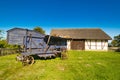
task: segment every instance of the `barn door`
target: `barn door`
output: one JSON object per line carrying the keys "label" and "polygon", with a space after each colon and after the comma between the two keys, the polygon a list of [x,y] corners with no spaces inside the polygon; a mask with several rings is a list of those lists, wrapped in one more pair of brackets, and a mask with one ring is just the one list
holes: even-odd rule
{"label": "barn door", "polygon": [[85,43],[84,42],[86,41],[82,40],[75,40],[71,41],[71,49],[74,50],[84,50],[85,46]]}

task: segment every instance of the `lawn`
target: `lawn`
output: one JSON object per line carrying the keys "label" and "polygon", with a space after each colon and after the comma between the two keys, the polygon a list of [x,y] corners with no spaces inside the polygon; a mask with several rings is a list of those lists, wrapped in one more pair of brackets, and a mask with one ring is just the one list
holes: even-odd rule
{"label": "lawn", "polygon": [[21,62],[17,62],[15,59],[15,58],[17,54],[5,56],[0,57],[0,80],[120,80],[120,52],[109,52],[85,51],[69,51],[68,54],[68,59],[64,60],[61,60],[60,58],[45,60],[38,60],[37,58],[35,64],[28,66],[22,66]]}

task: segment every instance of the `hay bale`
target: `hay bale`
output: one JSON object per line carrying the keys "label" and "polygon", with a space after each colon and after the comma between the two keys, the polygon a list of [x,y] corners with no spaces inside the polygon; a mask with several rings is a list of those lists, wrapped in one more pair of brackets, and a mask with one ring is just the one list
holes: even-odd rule
{"label": "hay bale", "polygon": [[68,59],[68,55],[67,51],[63,51],[61,54],[61,59],[63,60]]}

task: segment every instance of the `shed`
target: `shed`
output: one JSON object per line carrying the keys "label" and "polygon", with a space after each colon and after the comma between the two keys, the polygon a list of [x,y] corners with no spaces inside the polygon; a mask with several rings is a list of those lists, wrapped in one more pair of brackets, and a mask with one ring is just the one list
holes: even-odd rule
{"label": "shed", "polygon": [[27,36],[30,36],[31,35],[35,37],[45,37],[45,35],[44,34],[40,34],[39,32],[32,30],[20,28],[14,28],[7,31],[7,42],[10,44],[23,45],[24,38]]}
{"label": "shed", "polygon": [[67,39],[66,46],[68,50],[108,50],[108,40],[111,40],[112,38],[102,30],[98,28],[84,28],[80,29],[80,28],[78,29],[52,29],[51,34],[53,36],[57,36],[62,37]]}

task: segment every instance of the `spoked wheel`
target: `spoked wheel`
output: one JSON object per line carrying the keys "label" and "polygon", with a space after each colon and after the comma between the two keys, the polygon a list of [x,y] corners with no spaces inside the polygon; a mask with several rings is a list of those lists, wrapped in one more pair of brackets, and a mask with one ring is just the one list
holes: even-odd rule
{"label": "spoked wheel", "polygon": [[34,62],[34,58],[32,56],[28,56],[29,64],[33,64]]}
{"label": "spoked wheel", "polygon": [[22,63],[24,66],[28,65],[32,65],[34,62],[34,58],[31,56],[23,56],[23,60]]}

